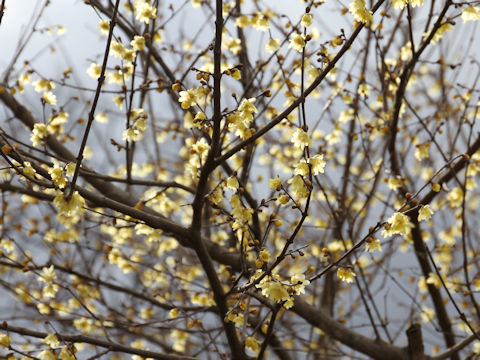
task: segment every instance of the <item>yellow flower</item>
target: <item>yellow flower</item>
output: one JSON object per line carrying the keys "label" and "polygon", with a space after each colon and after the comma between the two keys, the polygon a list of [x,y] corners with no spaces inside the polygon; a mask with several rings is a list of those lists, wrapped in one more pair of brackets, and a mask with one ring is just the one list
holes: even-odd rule
{"label": "yellow flower", "polygon": [[36,123],[34,126],[30,139],[33,145],[34,146],[38,146],[44,138],[46,138],[48,133],[47,132],[47,128],[45,124],[41,123]]}
{"label": "yellow flower", "polygon": [[237,18],[235,22],[235,26],[242,28],[243,28],[249,25],[250,23],[250,18],[246,15],[241,15],[241,16]]}
{"label": "yellow flower", "polygon": [[306,159],[302,159],[296,166],[294,170],[294,175],[299,175],[304,177],[308,175],[309,173],[309,167],[305,160]]}
{"label": "yellow flower", "polygon": [[399,188],[403,185],[403,180],[400,178],[395,177],[393,178],[389,178],[387,184],[390,190],[395,190]]}
{"label": "yellow flower", "polygon": [[301,53],[306,44],[305,37],[302,33],[302,35],[295,33],[293,33],[289,39],[290,43],[288,47],[288,48],[292,48],[297,51]]}
{"label": "yellow flower", "polygon": [[446,197],[449,202],[450,207],[452,208],[456,208],[460,206],[461,206],[463,199],[463,190],[459,187],[455,187],[448,193]]}
{"label": "yellow flower", "polygon": [[354,19],[360,22],[365,23],[371,22],[373,17],[371,11],[366,9],[366,7],[365,0],[355,0],[350,3],[349,7],[349,11],[351,12],[354,17]]}
{"label": "yellow flower", "polygon": [[308,196],[309,192],[306,186],[305,185],[302,177],[298,175],[296,175],[288,181],[291,185],[291,190],[294,197],[298,199],[305,198]]}
{"label": "yellow flower", "polygon": [[49,117],[49,122],[47,128],[47,132],[50,134],[59,134],[63,133],[64,130],[62,124],[66,123],[68,120],[69,114],[63,111],[50,116]]}
{"label": "yellow flower", "polygon": [[[435,286],[436,288],[440,288],[442,286],[442,279],[435,273],[433,273],[431,272],[426,280],[426,283]],[[444,280],[445,282],[445,279],[443,279]],[[443,278],[443,276],[441,277]]]}
{"label": "yellow flower", "polygon": [[435,317],[435,311],[432,309],[428,307],[422,307],[422,312],[420,315],[424,323],[430,323]]}
{"label": "yellow flower", "polygon": [[52,351],[48,350],[44,350],[38,354],[37,357],[42,360],[56,360],[56,356]]}
{"label": "yellow flower", "polygon": [[157,11],[156,7],[152,6],[152,5],[145,1],[139,0],[137,0],[134,5],[134,9],[136,14],[136,19],[147,24],[149,24],[151,19],[155,19],[156,17]]}
{"label": "yellow flower", "polygon": [[280,203],[280,204],[284,205],[288,203],[290,199],[288,196],[289,195],[282,195],[277,199]]}
{"label": "yellow flower", "polygon": [[423,0],[409,0],[411,5],[412,5],[412,7],[422,6],[423,4]]}
{"label": "yellow flower", "polygon": [[429,157],[429,152],[430,144],[431,143],[427,142],[426,143],[419,145],[418,144],[414,154],[415,158],[420,161],[421,160]]}
{"label": "yellow flower", "polygon": [[277,174],[277,177],[273,179],[269,179],[269,188],[274,189],[278,191],[281,189],[282,182],[281,179],[280,179]]}
{"label": "yellow flower", "polygon": [[43,93],[43,100],[47,103],[54,106],[58,103],[57,102],[56,95],[49,91]]}
{"label": "yellow flower", "polygon": [[43,282],[47,284],[51,284],[54,282],[52,281],[56,279],[56,275],[53,264],[49,267],[44,267],[41,274],[38,278],[38,280]]}
{"label": "yellow flower", "polygon": [[29,177],[29,178],[33,178],[34,177],[36,172],[34,168],[32,167],[30,162],[24,162],[23,165],[24,166],[23,170],[23,174]]}
{"label": "yellow flower", "polygon": [[143,135],[139,130],[135,129],[134,129],[130,127],[124,131],[123,130],[122,136],[122,140],[132,142],[138,141],[142,139]]}
{"label": "yellow flower", "polygon": [[83,207],[85,206],[85,201],[77,191],[74,192],[68,202],[63,194],[59,189],[54,199],[54,203],[58,209],[60,215],[70,216],[83,211]]}
{"label": "yellow flower", "polygon": [[94,62],[92,62],[86,72],[91,78],[97,80],[101,73],[101,65]]}
{"label": "yellow flower", "polygon": [[231,176],[231,177],[228,178],[226,182],[226,187],[233,190],[237,190],[239,187],[239,183],[236,177]]}
{"label": "yellow flower", "polygon": [[438,192],[442,189],[441,188],[440,184],[436,183],[435,183],[433,184],[432,185],[432,189],[434,192]]}
{"label": "yellow flower", "polygon": [[259,341],[253,337],[247,337],[245,340],[245,347],[255,352],[259,351],[260,347],[259,346]]}
{"label": "yellow flower", "polygon": [[231,73],[231,75],[234,79],[239,80],[241,79],[241,74],[240,70],[235,68]]}
{"label": "yellow flower", "polygon": [[263,248],[259,253],[259,259],[263,262],[268,262],[270,258],[270,254],[267,248]]}
{"label": "yellow flower", "polygon": [[304,27],[308,27],[312,24],[313,20],[313,18],[312,14],[308,13],[306,14],[304,14],[302,18],[301,23]]}
{"label": "yellow flower", "polygon": [[324,173],[324,168],[325,170],[326,163],[322,154],[318,154],[309,159],[309,161],[311,165],[311,170],[313,175],[316,175],[320,173]]}
{"label": "yellow flower", "polygon": [[100,29],[102,35],[108,35],[110,27],[109,21],[107,20],[99,20],[99,24],[97,26],[98,29]]}
{"label": "yellow flower", "polygon": [[63,170],[60,166],[56,165],[53,166],[55,167],[50,168],[48,171],[51,177],[53,184],[57,186],[58,188],[63,189],[68,181],[63,177]]}
{"label": "yellow flower", "polygon": [[284,285],[279,282],[275,281],[268,280],[264,282],[256,285],[256,287],[262,288],[262,294],[273,300],[278,303],[280,302],[289,300],[290,296],[287,290]]}
{"label": "yellow flower", "polygon": [[366,246],[365,251],[370,252],[378,251],[382,251],[380,240],[375,238],[376,239],[369,239],[367,238],[366,242]]}
{"label": "yellow flower", "polygon": [[418,221],[424,220],[429,221],[434,212],[431,209],[429,205],[425,205],[420,208],[418,216]]}
{"label": "yellow flower", "polygon": [[462,12],[461,17],[464,23],[468,22],[469,21],[473,21],[480,20],[480,6],[475,6],[469,5],[469,6],[462,10]]}
{"label": "yellow flower", "polygon": [[18,78],[19,83],[26,85],[26,84],[30,83],[30,75],[28,73],[24,73],[20,75],[19,80]]}
{"label": "yellow flower", "polygon": [[121,96],[119,95],[117,96],[112,99],[116,106],[121,110],[123,109],[123,104],[124,98]]}
{"label": "yellow flower", "polygon": [[297,128],[294,133],[291,140],[295,146],[301,148],[302,151],[306,146],[311,146],[312,143],[308,135],[303,129],[299,128]]}
{"label": "yellow flower", "polygon": [[61,351],[58,357],[61,360],[76,360],[76,358],[74,354],[76,352],[76,348],[74,346],[73,348],[68,346],[64,346]]}
{"label": "yellow flower", "polygon": [[97,113],[95,116],[95,121],[99,122],[100,123],[108,123],[108,116],[104,113]]}
{"label": "yellow flower", "polygon": [[117,41],[113,40],[111,43],[110,47],[110,51],[113,55],[114,57],[118,58],[122,58],[126,50],[123,44]]}
{"label": "yellow flower", "polygon": [[173,318],[177,318],[178,316],[179,310],[176,308],[174,308],[170,310],[170,317]]}
{"label": "yellow flower", "polygon": [[42,338],[42,342],[52,348],[54,347],[58,347],[60,346],[60,342],[59,341],[55,334],[48,334],[43,340]]}
{"label": "yellow flower", "polygon": [[136,55],[133,49],[126,49],[122,57],[123,59],[129,63],[133,62],[136,56]]}
{"label": "yellow flower", "polygon": [[133,40],[130,43],[130,44],[135,51],[143,51],[145,48],[145,39],[144,37],[135,35]]}
{"label": "yellow flower", "polygon": [[392,4],[395,10],[396,9],[403,9],[408,4],[408,0],[392,0]]}
{"label": "yellow flower", "polygon": [[382,235],[385,237],[391,236],[395,234],[407,235],[414,226],[410,221],[410,219],[405,215],[396,211],[387,221],[385,228],[386,229],[382,231]]}
{"label": "yellow flower", "polygon": [[55,84],[52,82],[48,80],[44,79],[40,79],[32,83],[33,87],[34,86],[36,92],[41,92],[45,90],[51,90],[55,88]]}
{"label": "yellow flower", "polygon": [[0,347],[6,348],[10,348],[9,347],[11,343],[11,339],[8,335],[2,334],[0,334]]}
{"label": "yellow flower", "polygon": [[187,109],[194,105],[196,105],[196,98],[193,89],[189,89],[186,91],[180,91],[179,94],[180,96],[178,100],[181,104],[182,109]]}
{"label": "yellow flower", "polygon": [[191,0],[192,6],[194,8],[199,7],[203,4],[204,0]]}
{"label": "yellow flower", "polygon": [[342,281],[349,283],[353,283],[354,279],[354,275],[355,277],[356,275],[352,268],[339,267],[337,271],[337,277]]}
{"label": "yellow flower", "polygon": [[306,279],[304,274],[296,274],[291,276],[290,281],[294,290],[296,295],[304,294],[305,292],[305,286],[310,284],[310,281]]}
{"label": "yellow flower", "polygon": [[270,38],[270,39],[265,45],[265,50],[269,53],[271,54],[278,50],[280,46],[280,40],[276,38]]}

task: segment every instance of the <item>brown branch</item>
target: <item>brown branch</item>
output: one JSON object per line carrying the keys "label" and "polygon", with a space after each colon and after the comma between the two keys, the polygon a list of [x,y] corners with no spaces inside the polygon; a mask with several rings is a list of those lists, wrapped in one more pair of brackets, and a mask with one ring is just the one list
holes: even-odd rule
{"label": "brown branch", "polygon": [[214,295],[214,299],[219,311],[219,315],[222,322],[231,352],[231,359],[247,359],[243,346],[240,344],[237,334],[234,323],[224,320],[228,312],[228,307],[224,290],[205,244],[201,237],[202,213],[204,202],[204,197],[207,190],[209,176],[216,166],[214,159],[216,155],[220,150],[221,145],[220,140],[222,114],[221,111],[221,79],[222,75],[221,71],[222,37],[223,27],[222,0],[216,0],[215,35],[215,39],[213,51],[214,56],[213,91],[213,133],[208,154],[200,173],[195,195],[192,205],[193,213],[190,231],[193,246],[201,263],[209,282]]}
{"label": "brown branch", "polygon": [[423,360],[425,359],[421,325],[416,323],[410,326],[406,331],[408,342],[408,348],[409,360]]}
{"label": "brown branch", "polygon": [[335,320],[326,314],[323,309],[314,306],[307,303],[296,296],[294,305],[292,309],[295,313],[312,325],[322,330],[334,339],[349,347],[369,356],[375,359],[382,360],[386,359],[393,360],[404,360],[408,358],[407,349],[398,347],[380,340],[373,340],[365,336],[355,332],[346,326]]}
{"label": "brown branch", "polygon": [[90,129],[94,120],[94,116],[97,105],[100,95],[102,86],[104,82],[105,78],[105,73],[109,54],[111,41],[113,36],[113,31],[115,26],[115,22],[117,15],[120,0],[117,0],[114,8],[112,17],[110,23],[109,31],[101,71],[100,77],[98,79],[97,87],[94,98],[88,117],[87,125],[84,134],[76,160],[76,164],[75,169],[72,180],[70,184],[70,190],[67,196],[69,199],[75,190],[76,182],[78,178],[79,172],[83,158],[83,154],[87,141],[89,135]]}
{"label": "brown branch", "polygon": [[[108,341],[102,340],[97,337],[82,335],[71,335],[55,333],[59,340],[74,343],[86,343],[106,348],[114,352],[120,352],[138,355],[140,356],[163,360],[195,360],[198,358],[195,357],[176,355],[165,354],[147,350],[143,350]],[[0,323],[0,329],[22,335],[37,338],[45,338],[49,333],[32,330],[27,328],[9,325],[5,320],[4,322]]]}
{"label": "brown branch", "polygon": [[1,23],[1,22],[3,18],[5,6],[5,0],[2,0],[0,6],[0,25]]}
{"label": "brown branch", "polygon": [[[250,144],[254,142],[265,134],[283,120],[305,100],[303,99],[309,96],[318,86],[334,67],[337,63],[350,48],[360,32],[364,27],[363,23],[359,24],[350,37],[344,44],[337,54],[327,65],[312,83],[304,92],[304,96],[297,99],[281,113],[275,117],[272,121],[257,131],[249,138],[241,142],[215,160],[215,164],[220,164],[228,159]],[[371,11],[375,13],[384,2],[386,0],[379,0],[373,7]]]}

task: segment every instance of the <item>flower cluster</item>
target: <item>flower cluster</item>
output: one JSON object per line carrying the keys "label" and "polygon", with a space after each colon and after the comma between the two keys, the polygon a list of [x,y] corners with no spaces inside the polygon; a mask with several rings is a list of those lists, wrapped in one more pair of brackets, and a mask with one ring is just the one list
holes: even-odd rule
{"label": "flower cluster", "polygon": [[[256,287],[262,290],[262,295],[278,303],[283,303],[283,307],[287,309],[292,308],[294,301],[293,296],[296,295],[304,294],[306,285],[310,284],[310,281],[305,279],[304,274],[291,275],[289,283],[280,280],[280,276],[274,273],[273,278],[271,275],[264,277]],[[256,274],[252,276],[251,281],[253,281],[262,274],[262,270],[257,270]]]}
{"label": "flower cluster", "polygon": [[366,9],[366,4],[365,0],[355,0],[351,2],[349,6],[349,10],[354,17],[354,19],[360,22],[364,23],[368,23],[372,21],[373,15],[372,17],[372,13],[370,10]]}
{"label": "flower cluster", "polygon": [[133,124],[129,128],[124,131],[122,136],[122,140],[126,140],[131,142],[133,141],[137,141],[141,140],[146,129],[146,120],[148,116],[145,112],[143,108],[135,108],[137,109],[132,109],[129,118],[130,123]]}
{"label": "flower cluster", "polygon": [[253,104],[256,100],[254,97],[249,99],[244,99],[241,103],[237,110],[230,114],[227,118],[228,127],[229,131],[234,132],[238,136],[243,139],[250,138],[253,133],[254,129],[249,128],[251,123],[252,123],[254,118],[254,114],[258,112],[256,108]]}

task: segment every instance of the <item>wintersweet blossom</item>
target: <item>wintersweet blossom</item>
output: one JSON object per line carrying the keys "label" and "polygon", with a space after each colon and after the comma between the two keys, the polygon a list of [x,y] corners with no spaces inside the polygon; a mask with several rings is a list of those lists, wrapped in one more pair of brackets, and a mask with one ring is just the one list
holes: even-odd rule
{"label": "wintersweet blossom", "polygon": [[142,36],[135,35],[133,40],[130,43],[130,44],[135,51],[143,51],[145,48],[145,38]]}
{"label": "wintersweet blossom", "polygon": [[53,184],[59,188],[62,189],[64,188],[67,182],[63,175],[63,168],[62,168],[57,164],[56,163],[53,167],[49,168],[48,173],[50,174]]}
{"label": "wintersweet blossom", "polygon": [[302,26],[307,27],[309,27],[311,24],[312,26],[313,18],[312,14],[308,13],[306,14],[304,14],[301,21]]}
{"label": "wintersweet blossom", "polygon": [[33,146],[37,146],[40,145],[42,140],[47,137],[48,133],[47,132],[47,127],[45,124],[41,123],[36,123],[34,125],[30,139],[32,143]]}
{"label": "wintersweet blossom", "polygon": [[423,5],[423,0],[392,0],[392,4],[395,9],[403,9],[410,3],[411,6],[413,7],[417,7]]}
{"label": "wintersweet blossom", "polygon": [[265,50],[269,53],[271,54],[278,50],[280,47],[280,40],[277,38],[270,38],[270,39],[265,45]]}
{"label": "wintersweet blossom", "polygon": [[294,197],[298,199],[305,198],[308,196],[309,192],[308,188],[305,185],[304,181],[302,177],[298,175],[296,175],[288,181],[291,185],[290,188]]}
{"label": "wintersweet blossom", "polygon": [[34,85],[34,90],[37,92],[47,91],[51,90],[55,88],[55,84],[51,81],[44,79],[40,79],[38,80],[33,82],[32,85],[33,87]]}
{"label": "wintersweet blossom", "polygon": [[99,25],[98,23],[97,27],[101,32],[102,35],[108,35],[110,27],[110,24],[108,20],[99,20]]}
{"label": "wintersweet blossom", "polygon": [[285,286],[277,281],[263,281],[255,286],[262,289],[262,294],[273,300],[278,303],[289,300],[290,296]]}
{"label": "wintersweet blossom", "polygon": [[86,72],[91,78],[96,80],[101,74],[101,65],[94,62],[92,62],[89,67],[90,68],[87,68]]}
{"label": "wintersweet blossom", "polygon": [[354,278],[356,275],[353,269],[352,268],[340,267],[339,267],[337,271],[337,275],[340,280],[349,283],[353,283],[354,279]]}
{"label": "wintersweet blossom", "polygon": [[281,189],[282,183],[281,179],[280,179],[277,174],[277,177],[273,179],[269,179],[269,188],[274,189],[278,191]]}
{"label": "wintersweet blossom", "polygon": [[59,347],[60,345],[60,343],[56,335],[54,334],[48,334],[43,340],[42,338],[42,342],[50,347]]}
{"label": "wintersweet blossom", "polygon": [[380,240],[376,238],[367,238],[366,242],[366,246],[365,251],[370,252],[378,251],[382,251]]}
{"label": "wintersweet blossom", "polygon": [[157,8],[152,5],[148,2],[143,0],[137,0],[134,4],[134,11],[136,15],[136,19],[144,23],[149,24],[151,20],[156,18],[157,12]]}
{"label": "wintersweet blossom", "polygon": [[414,226],[411,222],[408,216],[402,213],[396,212],[387,220],[385,227],[381,234],[385,237],[391,236],[397,234],[403,235],[407,235]]}
{"label": "wintersweet blossom", "polygon": [[434,212],[433,211],[428,204],[420,208],[418,215],[418,221],[424,220],[426,221],[430,220]]}
{"label": "wintersweet blossom", "polygon": [[414,154],[415,158],[420,161],[421,160],[429,157],[429,153],[430,143],[428,142],[423,143],[425,144],[418,144]]}
{"label": "wintersweet blossom", "polygon": [[462,12],[461,17],[464,23],[465,23],[469,21],[473,21],[480,20],[480,6],[476,6],[470,5],[469,6],[462,10]]}
{"label": "wintersweet blossom", "polygon": [[253,337],[250,336],[245,339],[245,347],[255,352],[259,351],[260,347],[259,345],[259,341]]}
{"label": "wintersweet blossom", "polygon": [[324,173],[326,164],[326,162],[324,159],[324,155],[322,154],[318,154],[313,156],[313,157],[309,159],[311,166],[312,175],[317,175],[320,173]]}
{"label": "wintersweet blossom", "polygon": [[54,265],[49,266],[51,267],[44,267],[41,274],[38,278],[38,280],[47,284],[52,284],[53,282],[56,278],[57,277],[55,272]]}
{"label": "wintersweet blossom", "polygon": [[301,148],[302,150],[307,146],[311,146],[312,142],[307,133],[301,128],[297,128],[293,134],[291,142],[297,147]]}
{"label": "wintersweet blossom", "polygon": [[368,23],[373,20],[371,19],[373,18],[372,13],[370,10],[366,9],[366,4],[365,0],[355,0],[351,2],[349,6],[349,10],[357,21],[364,23]]}
{"label": "wintersweet blossom", "polygon": [[10,345],[12,340],[11,339],[8,335],[4,334],[0,334],[0,347],[7,348],[9,348]]}
{"label": "wintersweet blossom", "polygon": [[85,201],[81,195],[76,190],[72,195],[68,201],[63,193],[59,190],[58,190],[53,202],[58,209],[59,214],[67,216],[70,216],[76,213],[83,211],[83,207],[85,206]]}
{"label": "wintersweet blossom", "polygon": [[305,36],[302,34],[293,33],[289,39],[290,43],[288,47],[293,49],[301,53],[306,44]]}
{"label": "wintersweet blossom", "polygon": [[42,97],[45,102],[46,103],[47,103],[54,106],[57,105],[57,99],[55,93],[54,95],[51,91],[47,91],[43,93],[43,97]]}
{"label": "wintersweet blossom", "polygon": [[226,182],[226,188],[234,190],[237,190],[239,187],[239,183],[237,178],[233,176],[232,176],[228,178]]}

